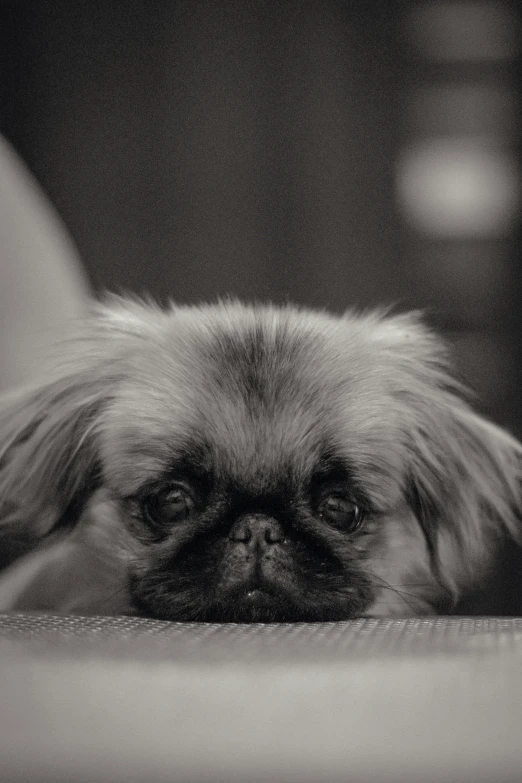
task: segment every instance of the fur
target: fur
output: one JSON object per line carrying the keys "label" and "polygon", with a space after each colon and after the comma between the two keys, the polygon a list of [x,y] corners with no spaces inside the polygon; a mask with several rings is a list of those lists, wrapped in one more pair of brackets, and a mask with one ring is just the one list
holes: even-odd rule
{"label": "fur", "polygon": [[[512,565],[521,545],[521,443],[470,408],[465,390],[450,376],[446,347],[417,314],[391,315],[383,311],[337,316],[291,306],[249,305],[230,300],[202,306],[160,308],[151,303],[111,296],[77,324],[76,331],[60,344],[37,383],[0,399],[0,532],[1,540],[0,609],[106,614],[139,613],[168,619],[225,621],[334,620],[363,616],[465,612],[519,613],[521,590]],[[181,484],[195,501],[190,515],[159,527],[147,512],[170,486]],[[324,494],[342,488],[365,517],[355,531],[327,521],[318,509]]]}

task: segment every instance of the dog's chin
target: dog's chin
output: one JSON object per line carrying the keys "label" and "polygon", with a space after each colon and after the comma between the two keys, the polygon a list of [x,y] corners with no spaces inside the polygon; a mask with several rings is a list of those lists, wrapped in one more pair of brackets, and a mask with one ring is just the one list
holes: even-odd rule
{"label": "dog's chin", "polygon": [[247,584],[228,591],[225,595],[216,598],[205,610],[205,619],[209,622],[225,622],[246,623],[259,622],[263,623],[293,621],[300,619],[301,611],[299,606],[288,596],[267,584],[255,583]]}
{"label": "dog's chin", "polygon": [[347,620],[361,615],[371,603],[372,596],[368,593],[338,595],[334,601],[331,596],[305,593],[298,594],[277,584],[262,580],[252,580],[237,584],[209,595],[202,595],[200,591],[166,591],[158,586],[141,580],[135,582],[131,590],[133,604],[137,611],[147,616],[170,621],[192,621],[218,623],[264,623],[323,622]]}

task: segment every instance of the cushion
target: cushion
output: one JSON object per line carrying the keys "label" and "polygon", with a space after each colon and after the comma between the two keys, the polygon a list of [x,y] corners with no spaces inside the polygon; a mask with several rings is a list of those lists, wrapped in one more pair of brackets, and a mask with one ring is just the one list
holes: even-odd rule
{"label": "cushion", "polygon": [[14,614],[0,616],[1,698],[0,780],[17,781],[129,783],[249,781],[309,782],[316,781],[399,782],[514,781],[522,778],[522,618],[472,618],[371,619],[337,623],[256,625],[173,623],[130,617],[87,617]]}

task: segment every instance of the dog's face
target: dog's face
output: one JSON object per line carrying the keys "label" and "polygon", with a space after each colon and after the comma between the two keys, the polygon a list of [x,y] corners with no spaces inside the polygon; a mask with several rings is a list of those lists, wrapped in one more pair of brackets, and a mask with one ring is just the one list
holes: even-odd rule
{"label": "dog's face", "polygon": [[[105,479],[119,505],[121,522],[141,543],[131,573],[132,600],[147,613],[170,618],[212,620],[306,620],[346,618],[364,613],[382,591],[380,559],[391,557],[387,527],[417,547],[416,557],[422,562],[426,546],[404,498],[407,422],[390,407],[394,391],[382,348],[364,331],[347,322],[345,330],[330,318],[275,311],[244,312],[239,319],[221,320],[217,310],[204,317],[194,311],[193,323],[179,324],[173,319],[161,341],[148,344],[134,356],[134,369],[104,413],[102,455]],[[388,589],[387,603],[404,606],[403,596]],[[401,589],[404,550],[392,581]]]}
{"label": "dog's face", "polygon": [[40,488],[39,524],[44,533],[69,526],[71,539],[106,550],[104,561],[117,571],[131,610],[166,619],[241,622],[336,620],[371,614],[403,614],[445,610],[464,583],[472,583],[500,527],[512,527],[518,443],[474,414],[461,402],[445,371],[441,345],[414,317],[348,316],[341,318],[289,308],[219,305],[162,312],[128,302],[107,308],[73,345],[83,363],[66,359],[50,381],[25,402],[26,422],[20,404],[17,434],[8,435],[4,458],[4,493],[19,519],[24,516],[24,492],[35,498]]}

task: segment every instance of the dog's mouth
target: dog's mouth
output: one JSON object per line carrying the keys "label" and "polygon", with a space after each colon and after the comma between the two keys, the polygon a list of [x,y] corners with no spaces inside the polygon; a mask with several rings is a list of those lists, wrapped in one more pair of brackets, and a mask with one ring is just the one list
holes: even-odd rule
{"label": "dog's mouth", "polygon": [[358,615],[370,605],[373,596],[362,590],[346,589],[343,584],[323,581],[318,585],[299,577],[288,569],[274,573],[275,569],[264,569],[258,563],[258,567],[223,571],[217,576],[209,574],[200,579],[177,580],[174,573],[151,571],[131,580],[132,587],[131,594],[135,606],[146,615],[169,620],[220,623],[269,623],[318,622],[342,620]]}
{"label": "dog's mouth", "polygon": [[230,622],[271,622],[290,621],[297,618],[298,609],[288,592],[280,586],[262,578],[252,578],[242,583],[235,585],[218,594],[207,609],[207,619],[211,621]]}
{"label": "dog's mouth", "polygon": [[289,604],[289,597],[286,591],[266,580],[260,579],[258,580],[251,580],[243,586],[235,590],[231,599],[246,606],[257,608],[281,607]]}
{"label": "dog's mouth", "polygon": [[262,588],[255,588],[247,591],[243,596],[243,600],[253,606],[264,605],[273,601],[273,596],[268,592]]}

